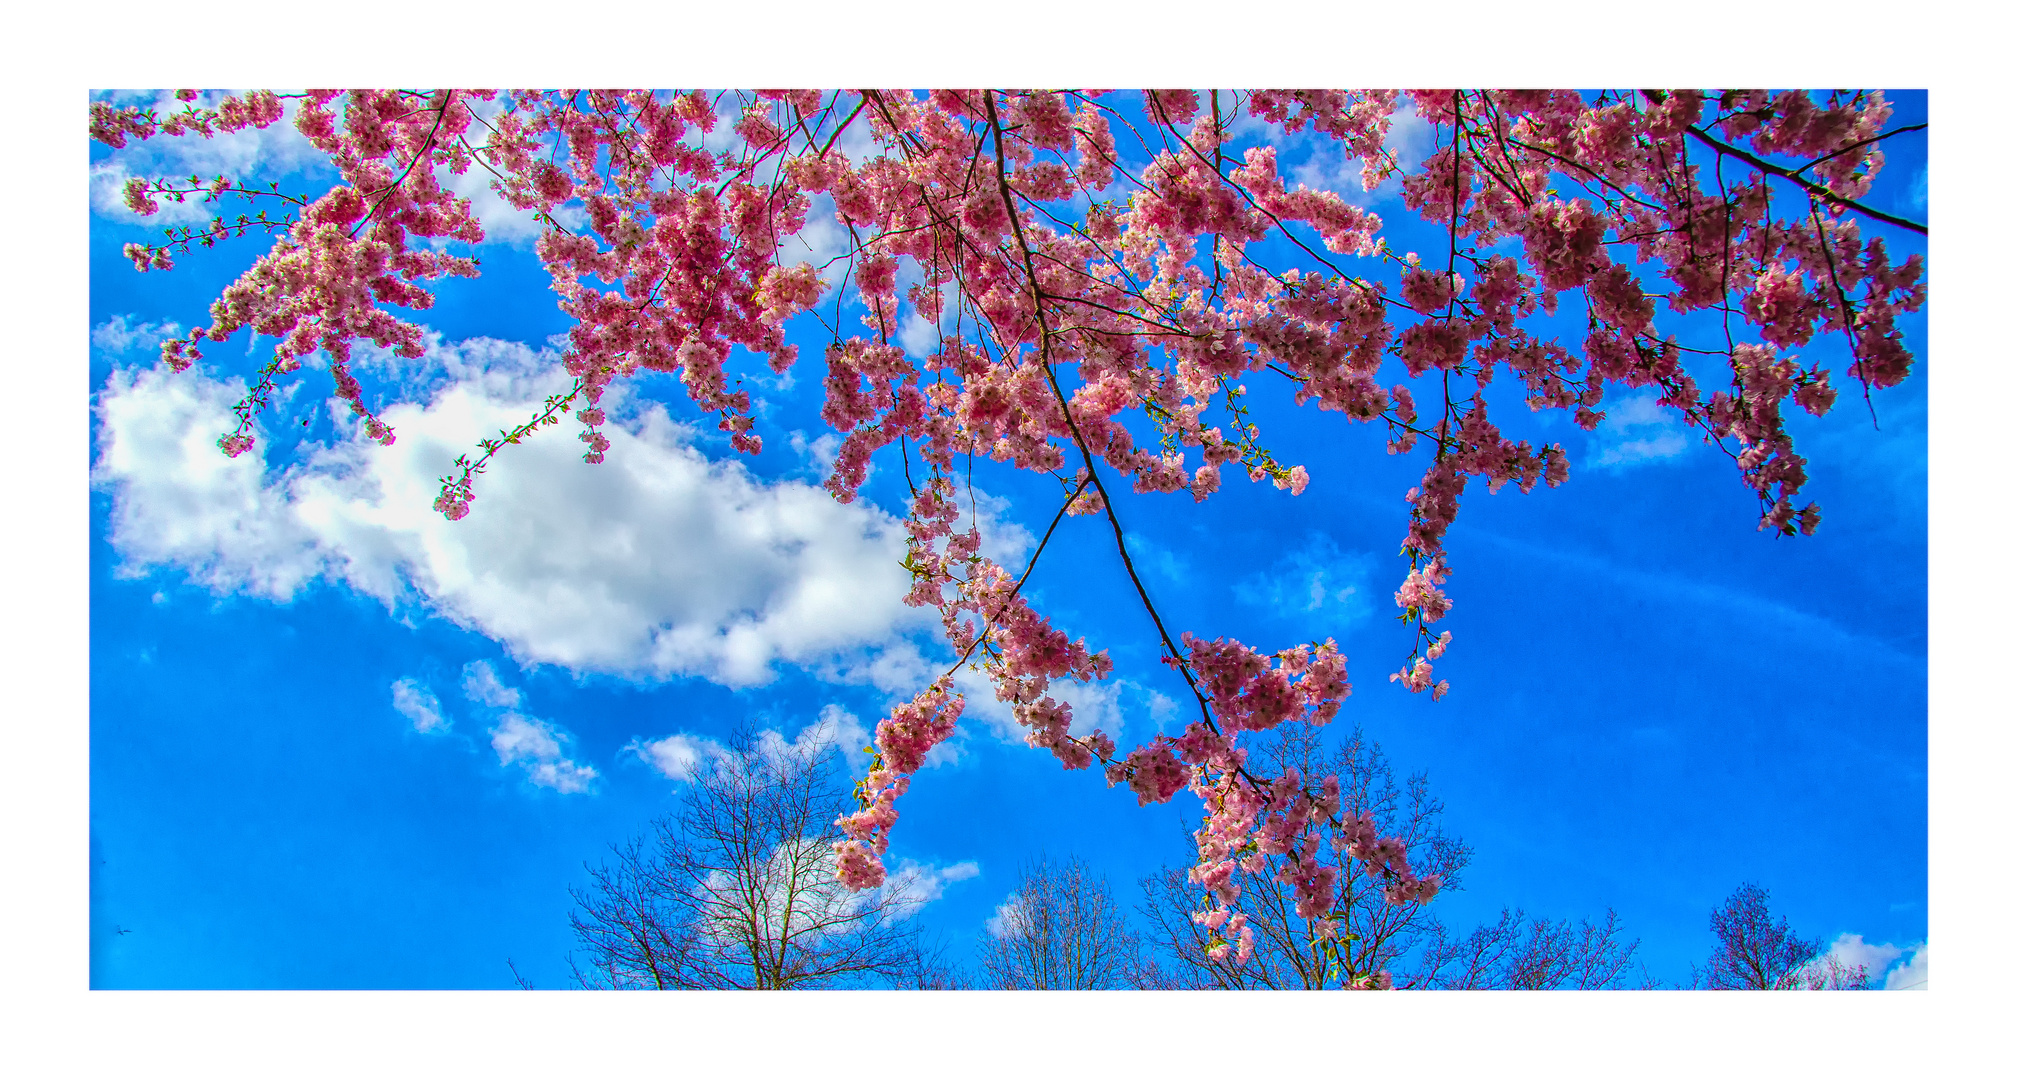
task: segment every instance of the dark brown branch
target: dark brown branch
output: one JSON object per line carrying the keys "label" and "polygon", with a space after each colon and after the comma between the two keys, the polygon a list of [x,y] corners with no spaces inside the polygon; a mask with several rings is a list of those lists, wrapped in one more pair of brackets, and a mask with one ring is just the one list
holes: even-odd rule
{"label": "dark brown branch", "polygon": [[1773,164],[1730,144],[1720,141],[1699,127],[1691,126],[1685,130],[1700,141],[1721,153],[1735,158],[1770,175],[1779,177],[1795,184],[1811,196],[1921,235],[1928,235],[1928,229],[1926,225],[1877,210],[1859,202],[1837,195],[1824,186],[1799,176],[1796,172]]}

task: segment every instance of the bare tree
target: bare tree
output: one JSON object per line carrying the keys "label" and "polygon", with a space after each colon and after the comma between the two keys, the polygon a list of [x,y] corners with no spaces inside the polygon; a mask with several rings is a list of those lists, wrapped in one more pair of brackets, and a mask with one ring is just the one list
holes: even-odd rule
{"label": "bare tree", "polygon": [[758,738],[743,730],[691,780],[676,812],[654,822],[650,837],[612,846],[613,861],[589,868],[593,885],[573,892],[577,907],[569,919],[587,964],[571,959],[576,980],[585,987],[623,989],[795,989],[880,985],[944,985],[956,980],[938,952],[927,947],[909,917],[919,903],[900,874],[877,890],[853,894],[835,879],[832,845],[839,835],[833,821],[852,807],[832,741]]}
{"label": "bare tree", "polygon": [[[1503,910],[1497,923],[1480,927],[1459,938],[1439,924],[1432,927],[1408,972],[1396,982],[1417,989],[1511,989],[1532,990],[1625,988],[1628,969],[1639,942],[1624,940],[1616,911],[1607,911],[1602,923],[1527,918],[1521,910]],[[1642,974],[1638,989],[1656,985]]]}
{"label": "bare tree", "polygon": [[1832,956],[1823,956],[1823,942],[1799,937],[1782,916],[1775,922],[1768,907],[1769,891],[1745,882],[1711,914],[1710,925],[1719,942],[1708,959],[1706,970],[1696,970],[1692,985],[1706,989],[1817,990],[1857,990],[1874,988],[1875,982],[1864,965],[1849,966]]}
{"label": "bare tree", "polygon": [[[1337,907],[1340,931],[1332,949],[1311,921],[1297,915],[1293,887],[1277,879],[1283,858],[1270,856],[1259,871],[1235,870],[1241,902],[1256,936],[1254,953],[1245,964],[1211,956],[1211,933],[1190,918],[1204,901],[1183,867],[1168,867],[1142,881],[1145,897],[1141,907],[1157,949],[1136,971],[1135,986],[1157,989],[1321,989],[1370,984],[1429,933],[1439,929],[1421,903],[1388,904],[1382,893],[1384,883],[1349,859],[1340,874]],[[1461,841],[1443,833],[1438,822],[1443,805],[1429,794],[1425,777],[1417,774],[1398,787],[1380,748],[1355,729],[1340,749],[1326,757],[1319,728],[1298,722],[1283,723],[1255,752],[1273,774],[1292,766],[1306,776],[1339,775],[1343,812],[1371,814],[1381,836],[1396,835],[1406,843],[1408,863],[1421,875],[1440,874],[1445,890],[1454,889],[1471,853]]]}
{"label": "bare tree", "polygon": [[1139,939],[1128,926],[1105,881],[1078,858],[1070,856],[1057,864],[1043,857],[1025,868],[1014,892],[998,913],[981,948],[982,977],[987,988],[1018,990],[1097,990],[1126,988],[1139,951]]}

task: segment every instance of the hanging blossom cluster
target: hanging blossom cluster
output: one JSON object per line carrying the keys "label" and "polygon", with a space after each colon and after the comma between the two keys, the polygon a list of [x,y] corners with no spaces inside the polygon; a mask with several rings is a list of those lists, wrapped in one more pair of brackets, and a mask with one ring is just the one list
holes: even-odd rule
{"label": "hanging blossom cluster", "polygon": [[[1426,452],[1400,541],[1409,569],[1394,599],[1415,643],[1391,681],[1440,698],[1450,687],[1431,668],[1450,646],[1444,541],[1471,480],[1528,490],[1567,479],[1565,449],[1506,437],[1488,415],[1483,391],[1498,376],[1516,381],[1531,410],[1559,409],[1594,430],[1609,391],[1641,388],[1729,455],[1760,504],[1760,529],[1810,534],[1821,520],[1781,415],[1786,401],[1821,416],[1837,398],[1836,375],[1792,352],[1824,334],[1841,334],[1863,394],[1899,383],[1914,364],[1895,321],[1925,303],[1921,258],[1891,259],[1882,232],[1926,229],[1861,203],[1883,163],[1891,109],[1877,92],[1439,90],[1149,91],[660,91],[323,90],[222,98],[182,90],[168,113],[93,103],[90,134],[107,145],[292,124],[336,169],[337,184],[312,201],[245,177],[137,178],[125,194],[137,214],[169,201],[243,199],[259,210],[127,248],[140,270],[165,270],[192,245],[267,232],[274,247],[212,305],[211,322],[162,347],[177,370],[244,326],[278,341],[220,448],[243,453],[277,384],[318,349],[368,438],[393,440],[348,365],[358,339],[418,357],[431,280],[476,274],[475,260],[447,250],[484,239],[470,205],[443,181],[479,168],[502,197],[542,225],[535,250],[572,325],[561,360],[572,386],[444,478],[437,510],[466,516],[493,455],[573,413],[589,463],[608,452],[602,395],[645,370],[673,376],[741,453],[761,452],[750,397],[730,372],[751,360],[782,374],[800,361],[784,327],[802,316],[822,327],[826,421],[843,438],[826,488],[842,502],[856,498],[876,454],[897,443],[908,485],[908,603],[938,611],[955,666],[880,722],[859,812],[843,819],[838,872],[851,887],[874,887],[910,776],[953,731],[963,704],[951,676],[976,664],[1036,747],[1157,804],[1188,787],[1205,806],[1193,876],[1219,953],[1243,960],[1253,946],[1231,868],[1280,855],[1303,916],[1325,919],[1345,865],[1379,876],[1392,903],[1428,900],[1439,882],[1410,872],[1405,845],[1338,811],[1337,778],[1256,774],[1240,739],[1294,717],[1327,722],[1350,692],[1344,658],[1329,640],[1264,654],[1236,641],[1173,637],[1137,575],[1108,484],[1207,500],[1232,472],[1300,495],[1323,469],[1274,459],[1244,401],[1259,386],[1385,431],[1389,453]],[[1050,682],[1106,678],[1108,657],[1058,629],[1020,593],[1065,516],[1103,517],[1170,664],[1194,693],[1199,719],[1125,751],[1099,730],[1080,734]],[[976,457],[1055,476],[1061,494],[1050,528],[1020,575],[982,554],[978,528],[960,528],[961,483]],[[1368,191],[1397,176],[1403,206],[1446,236],[1445,250],[1397,255],[1382,238],[1383,220],[1333,191],[1286,182],[1279,147],[1239,134],[1258,130],[1335,144]],[[817,199],[830,204],[847,241],[826,265],[785,261],[786,244],[806,234]],[[1402,106],[1435,130],[1435,151],[1408,168],[1387,147]],[[939,342],[920,356],[900,343],[906,318],[935,325]],[[1670,319],[1718,328],[1690,344],[1654,324],[1662,306]],[[1583,311],[1581,338],[1554,332],[1565,296]]]}

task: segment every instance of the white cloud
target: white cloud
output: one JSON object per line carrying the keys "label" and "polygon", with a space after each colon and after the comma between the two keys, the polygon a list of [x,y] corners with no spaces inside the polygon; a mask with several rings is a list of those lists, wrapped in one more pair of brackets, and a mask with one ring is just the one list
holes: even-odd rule
{"label": "white cloud", "polygon": [[899,329],[898,340],[905,352],[912,357],[924,357],[936,350],[940,342],[941,332],[939,325],[911,310],[904,315]]}
{"label": "white cloud", "polygon": [[[828,290],[837,288],[849,271],[851,262],[839,258],[850,250],[853,240],[839,221],[831,195],[820,193],[811,196],[805,227],[781,242],[775,259],[780,266],[794,266],[801,262],[810,263],[819,273],[819,279]],[[830,293],[823,298],[829,306],[833,301]]]}
{"label": "white cloud", "polygon": [[442,475],[483,436],[528,419],[543,395],[564,388],[550,356],[508,343],[479,340],[434,349],[435,372],[393,369],[393,378],[432,395],[425,404],[396,405],[382,415],[399,433],[391,448],[356,440],[304,445],[291,465],[268,467],[268,440],[234,460],[215,449],[243,384],[191,372],[116,369],[97,401],[100,452],[93,483],[114,495],[109,534],[127,577],[173,566],[218,593],[245,592],[285,602],[316,578],[343,584],[396,608],[410,601],[503,643],[517,660],[638,678],[698,675],[733,687],[768,682],[775,663],[873,672],[877,652],[908,647],[901,635],[925,620],[900,599],[907,588],[899,522],[862,502],[844,507],[805,482],[760,482],[738,461],[710,462],[691,446],[693,434],[656,404],[635,405],[605,428],[613,444],[603,465],[583,464],[571,420],[504,451],[481,479],[469,517],[450,523],[431,509]]}
{"label": "white cloud", "polygon": [[[440,186],[469,201],[471,212],[483,229],[485,241],[523,244],[535,240],[545,227],[535,219],[535,210],[516,208],[493,188],[494,175],[480,164],[473,164],[460,176],[451,173],[445,164],[435,169]],[[581,212],[575,207],[563,207],[556,210],[555,217],[570,228],[579,228]]]}
{"label": "white cloud", "polygon": [[549,723],[508,711],[491,730],[491,745],[498,755],[500,765],[518,764],[535,785],[552,788],[564,794],[586,792],[599,774],[594,768],[578,764],[565,756],[563,745],[571,737]]}
{"label": "white cloud", "polygon": [[1544,562],[1581,574],[1601,576],[1608,584],[1660,602],[1697,610],[1693,617],[1757,627],[1776,640],[1798,641],[1817,648],[1853,650],[1864,661],[1923,666],[1924,654],[1911,655],[1887,640],[1856,632],[1835,621],[1749,591],[1730,588],[1683,574],[1667,572],[1653,573],[1625,567],[1565,544],[1542,545],[1500,535],[1480,533],[1488,542],[1531,562]]}
{"label": "white cloud", "polygon": [[1397,103],[1392,116],[1388,133],[1383,145],[1385,149],[1394,155],[1403,171],[1413,171],[1434,152],[1437,135],[1436,127],[1420,117],[1411,97],[1404,95]]}
{"label": "white cloud", "polygon": [[1887,943],[1882,945],[1866,942],[1860,934],[1843,933],[1832,944],[1827,955],[1850,969],[1861,966],[1874,973],[1883,971],[1905,951],[1901,947]]}
{"label": "white cloud", "polygon": [[795,430],[789,435],[789,444],[795,453],[805,459],[817,478],[822,481],[830,473],[837,459],[842,438],[834,432],[827,432],[809,441],[803,432]]}
{"label": "white cloud", "polygon": [[497,710],[497,721],[488,731],[500,765],[518,765],[532,783],[568,794],[588,792],[599,773],[592,767],[579,764],[568,756],[566,747],[573,737],[559,726],[515,711],[522,701],[521,691],[501,683],[489,662],[477,661],[464,666],[463,692],[469,701]]}
{"label": "white cloud", "polygon": [[[838,705],[827,704],[816,719],[806,725],[790,741],[774,728],[757,731],[754,742],[757,754],[772,762],[806,753],[829,743],[839,749],[857,775],[865,772],[867,756],[861,750],[871,739],[870,733],[852,713]],[[635,740],[624,748],[667,778],[683,782],[691,780],[702,770],[727,754],[726,748],[714,739],[682,731],[654,740]]]}
{"label": "white cloud", "polygon": [[1313,534],[1298,548],[1279,558],[1267,571],[1241,577],[1233,586],[1235,598],[1241,603],[1275,613],[1323,613],[1333,625],[1353,621],[1369,614],[1372,608],[1360,591],[1370,570],[1370,560],[1362,555],[1344,555],[1328,535]]}
{"label": "white cloud", "polygon": [[863,750],[872,740],[871,733],[854,714],[839,705],[830,703],[824,706],[816,719],[807,725],[788,743],[777,730],[767,729],[759,732],[757,738],[758,751],[771,760],[780,760],[788,754],[801,755],[827,744],[837,747],[855,774],[865,774],[867,757]]}
{"label": "white cloud", "polygon": [[722,747],[713,740],[683,733],[676,733],[660,739],[651,741],[635,740],[624,748],[644,761],[667,778],[683,782],[692,780],[705,763],[722,753]]}
{"label": "white cloud", "polygon": [[[290,196],[305,194],[293,177],[328,160],[293,127],[293,104],[288,101],[286,117],[267,128],[218,133],[208,138],[194,134],[179,136],[159,135],[144,141],[134,140],[90,166],[91,206],[98,215],[117,221],[158,226],[185,225],[263,208],[276,218],[289,208],[270,198],[247,202],[230,196],[213,203],[203,203],[193,196],[183,204],[161,199],[159,213],[142,218],[125,206],[123,190],[128,177],[185,181],[194,174],[207,180],[221,174],[234,180],[251,178],[255,173],[263,180],[281,180],[281,191]],[[149,108],[164,117],[185,107],[170,91],[158,91],[150,98],[120,102]],[[201,96],[195,104],[214,108],[225,95],[214,90]]]}
{"label": "white cloud", "polygon": [[1656,404],[1657,396],[1650,391],[1634,396],[1617,399],[1605,411],[1605,418],[1590,436],[1591,468],[1618,469],[1673,458],[1687,451],[1694,441],[1674,412]]}
{"label": "white cloud", "polygon": [[[470,201],[472,212],[484,230],[486,241],[523,244],[536,238],[544,228],[535,218],[535,211],[515,208],[491,187],[496,176],[478,160],[459,176],[451,173],[445,165],[435,167],[437,182],[444,188]],[[503,94],[494,100],[464,99],[475,115],[487,123],[504,110]],[[556,209],[553,216],[567,227],[579,230],[585,223],[585,215],[578,206],[564,206]],[[472,148],[481,149],[488,145],[489,129],[479,123],[467,134]]]}
{"label": "white cloud", "polygon": [[1011,925],[1021,916],[1022,899],[1016,894],[1010,894],[985,922],[985,928],[990,935],[998,939],[1008,936]]}
{"label": "white cloud", "polygon": [[111,542],[124,558],[123,576],[140,576],[135,570],[155,565],[177,565],[195,581],[219,592],[242,591],[277,599],[290,597],[320,570],[316,535],[291,514],[285,489],[265,483],[262,448],[228,459],[214,445],[219,434],[230,430],[229,406],[243,393],[242,383],[172,375],[160,369],[114,370],[97,406],[101,437],[93,481],[116,492],[109,525]]}
{"label": "white cloud", "polygon": [[114,316],[92,329],[91,338],[92,344],[105,353],[114,356],[122,356],[136,348],[154,348],[164,340],[181,335],[181,326],[173,321],[133,324],[129,315]]}
{"label": "white cloud", "polygon": [[1844,933],[1838,936],[1826,952],[1809,963],[1803,971],[1806,978],[1825,981],[1832,972],[1851,972],[1860,967],[1885,990],[1924,989],[1927,975],[1926,942],[1903,946],[1887,943],[1879,944],[1866,941],[1860,934]]}
{"label": "white cloud", "polygon": [[517,689],[504,685],[498,678],[494,668],[488,661],[472,661],[464,667],[462,688],[465,696],[469,701],[499,708],[517,708],[521,703],[522,695]]}
{"label": "white cloud", "polygon": [[1007,499],[992,495],[974,486],[970,491],[969,498],[961,504],[960,516],[953,526],[958,532],[978,525],[981,537],[980,553],[1004,567],[1010,573],[1018,573],[1027,555],[1035,547],[1035,538],[1032,533],[1009,517],[1011,505]]}
{"label": "white cloud", "polygon": [[912,911],[918,906],[939,899],[947,885],[970,879],[979,874],[979,863],[969,860],[941,867],[930,863],[921,863],[904,858],[890,875],[883,889],[884,895],[890,899],[910,902]]}
{"label": "white cloud", "polygon": [[907,697],[925,685],[938,673],[934,664],[927,660],[913,641],[898,639],[867,653],[858,652],[829,660],[812,669],[817,676],[826,681],[845,684],[868,684],[890,693]]}
{"label": "white cloud", "polygon": [[415,730],[422,733],[439,733],[448,730],[449,721],[442,711],[440,703],[435,694],[417,680],[403,677],[391,685],[394,708],[411,721]]}
{"label": "white cloud", "polygon": [[[97,214],[114,220],[162,226],[191,224],[266,208],[270,216],[279,217],[291,209],[275,200],[245,200],[229,197],[210,203],[159,199],[161,210],[143,218],[125,206],[123,188],[129,177],[186,181],[189,176],[279,179],[283,194],[318,196],[335,177],[324,156],[294,128],[295,104],[285,101],[286,116],[269,127],[215,135],[157,136],[144,141],[133,140],[93,165],[90,172],[91,205]],[[440,186],[468,200],[487,240],[521,244],[535,238],[542,229],[531,211],[514,208],[490,186],[494,175],[481,164],[473,164],[459,177],[440,164],[433,171]],[[164,90],[119,103],[153,108],[160,117],[186,107]],[[586,220],[579,207],[561,207],[554,214],[564,225],[578,229]],[[502,112],[504,102],[468,100],[476,114],[487,121]],[[477,124],[468,135],[472,146],[480,149],[488,139],[487,128]],[[319,183],[303,186],[293,178],[312,169],[326,174]],[[225,95],[212,91],[196,102],[213,108]],[[331,106],[341,112],[341,101]]]}
{"label": "white cloud", "polygon": [[[1416,171],[1435,148],[1435,127],[1420,118],[1410,98],[1403,94],[1392,114],[1384,148],[1395,157],[1402,171],[1382,181],[1372,192],[1364,188],[1363,161],[1347,155],[1344,144],[1307,126],[1295,135],[1287,135],[1263,144],[1280,146],[1285,153],[1302,144],[1311,147],[1307,158],[1282,170],[1287,183],[1333,192],[1347,202],[1364,208],[1399,197],[1400,176]],[[1258,125],[1256,133],[1265,134],[1267,128],[1279,129],[1279,125]]]}
{"label": "white cloud", "polygon": [[1163,545],[1145,534],[1137,534],[1129,537],[1128,542],[1133,561],[1138,568],[1146,568],[1179,588],[1188,588],[1192,586],[1192,569],[1189,560],[1180,555],[1173,547]]}
{"label": "white cloud", "polygon": [[1907,951],[1907,959],[1888,971],[1882,988],[1888,990],[1927,990],[1928,970],[1928,943],[1922,942]]}
{"label": "white cloud", "polygon": [[970,861],[943,867],[903,858],[876,891],[858,893],[841,886],[835,877],[835,853],[829,843],[804,838],[773,847],[762,865],[748,868],[750,876],[738,879],[721,870],[712,871],[706,880],[711,891],[731,898],[719,912],[724,917],[702,931],[717,941],[742,941],[747,930],[734,924],[753,916],[765,925],[766,935],[773,940],[784,933],[787,914],[800,929],[794,932],[818,935],[819,924],[842,918],[876,900],[889,905],[886,914],[899,923],[916,915],[924,906],[943,895],[945,885],[978,875],[978,865]]}

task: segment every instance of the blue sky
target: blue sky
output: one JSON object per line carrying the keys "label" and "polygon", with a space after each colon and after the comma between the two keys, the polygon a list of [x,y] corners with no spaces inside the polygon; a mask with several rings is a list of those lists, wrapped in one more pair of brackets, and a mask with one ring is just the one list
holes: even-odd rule
{"label": "blue sky", "polygon": [[[94,150],[91,282],[90,724],[91,984],[106,988],[474,988],[511,986],[507,958],[540,987],[566,984],[568,889],[603,850],[671,807],[677,786],[631,747],[679,733],[718,738],[741,717],[792,736],[818,720],[867,728],[942,651],[885,586],[900,476],[883,467],[855,508],[837,508],[820,491],[818,347],[808,325],[792,380],[758,384],[766,453],[734,463],[668,380],[638,382],[609,462],[586,466],[566,424],[499,460],[466,521],[449,525],[427,510],[446,460],[538,396],[544,340],[565,328],[520,231],[499,218],[479,282],[447,284],[426,320],[438,343],[425,367],[380,365],[375,379],[433,407],[392,418],[402,439],[389,451],[358,449],[331,419],[316,372],[270,418],[260,455],[227,463],[211,446],[229,382],[257,364],[241,336],[211,350],[209,366],[175,377],[151,370],[163,324],[188,325],[263,246],[250,240],[186,257],[172,274],[135,274],[118,250],[150,231],[117,206],[115,169],[218,172],[255,159],[290,162],[285,138],[221,140],[191,164]],[[1804,935],[1912,949],[1927,936],[1927,378],[1877,396],[1878,427],[1848,392],[1827,418],[1790,420],[1826,518],[1817,536],[1784,541],[1754,532],[1755,504],[1726,460],[1650,410],[1612,402],[1613,420],[1594,434],[1493,398],[1511,437],[1563,441],[1573,457],[1569,484],[1525,495],[1474,488],[1451,535],[1450,696],[1433,703],[1385,681],[1408,647],[1389,600],[1406,566],[1394,557],[1421,457],[1387,457],[1374,431],[1255,393],[1268,446],[1315,477],[1303,497],[1234,481],[1203,506],[1182,497],[1119,496],[1157,602],[1173,626],[1269,648],[1331,635],[1351,658],[1355,691],[1338,724],[1360,724],[1402,773],[1423,771],[1474,855],[1462,889],[1436,901],[1443,919],[1463,929],[1512,906],[1559,919],[1618,912],[1653,975],[1680,980],[1709,950],[1708,911],[1742,881],[1757,881]],[[1030,855],[1084,856],[1130,904],[1138,876],[1186,858],[1188,795],[1151,810],[991,728],[976,701],[946,762],[916,777],[892,848],[938,890],[920,916],[964,957]],[[1155,731],[1170,687],[1100,520],[1064,524],[1029,587],[1040,608],[1114,657],[1117,679],[1081,700],[1132,740]],[[979,468],[992,536],[1011,552],[1049,520],[1048,482]],[[1895,140],[1873,204],[1924,215],[1924,142]],[[1434,229],[1411,233],[1397,199],[1374,199],[1396,249],[1440,252]],[[517,760],[499,754],[497,731],[544,732]],[[1900,93],[1895,124],[1924,119],[1925,95]],[[1925,318],[1902,324],[1927,371]],[[814,586],[838,580],[855,589],[836,605]],[[1840,355],[1831,339],[1802,355]]]}

